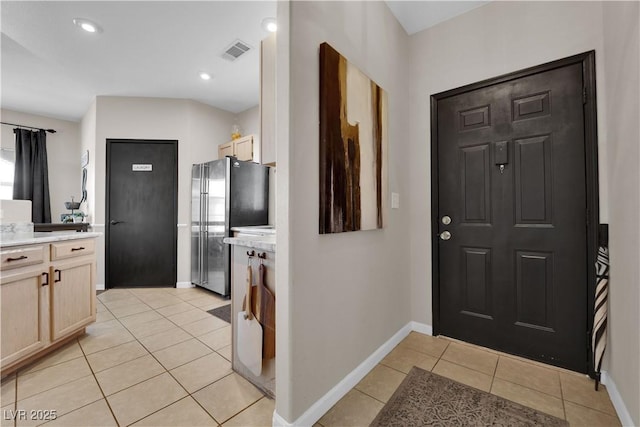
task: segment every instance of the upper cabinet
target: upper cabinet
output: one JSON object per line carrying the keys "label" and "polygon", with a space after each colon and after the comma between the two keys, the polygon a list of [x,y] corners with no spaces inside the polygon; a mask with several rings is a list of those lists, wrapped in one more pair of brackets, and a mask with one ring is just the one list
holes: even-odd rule
{"label": "upper cabinet", "polygon": [[259,159],[255,158],[254,155],[259,149],[255,140],[254,135],[247,135],[218,146],[218,158],[221,159],[227,156],[234,156],[243,161],[253,161],[258,162]]}
{"label": "upper cabinet", "polygon": [[276,111],[276,33],[272,33],[261,42],[261,74],[260,96],[261,148],[261,163],[271,165],[275,165],[276,161],[276,140],[275,133]]}

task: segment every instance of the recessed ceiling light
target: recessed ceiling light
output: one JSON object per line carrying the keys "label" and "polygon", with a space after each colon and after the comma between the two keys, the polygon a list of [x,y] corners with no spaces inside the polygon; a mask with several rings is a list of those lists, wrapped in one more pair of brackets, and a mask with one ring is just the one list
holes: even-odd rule
{"label": "recessed ceiling light", "polygon": [[81,28],[85,31],[91,33],[98,33],[102,32],[102,28],[100,26],[93,22],[89,20],[82,18],[74,18],[73,20],[74,24]]}
{"label": "recessed ceiling light", "polygon": [[269,32],[276,32],[277,30],[277,23],[275,18],[271,17],[263,19],[262,24],[263,29]]}
{"label": "recessed ceiling light", "polygon": [[201,72],[199,75],[201,79],[206,81],[211,79],[211,75],[205,72]]}

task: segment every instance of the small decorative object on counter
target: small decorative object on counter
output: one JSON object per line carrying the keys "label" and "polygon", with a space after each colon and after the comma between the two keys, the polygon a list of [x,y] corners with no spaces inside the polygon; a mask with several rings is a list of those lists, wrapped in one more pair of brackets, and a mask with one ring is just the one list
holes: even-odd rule
{"label": "small decorative object on counter", "polygon": [[75,210],[79,209],[81,202],[74,202],[74,196],[71,196],[71,202],[64,202],[66,209],[72,210],[70,214],[61,214],[61,223],[79,223],[83,222],[84,218],[84,213],[80,211],[75,212]]}
{"label": "small decorative object on counter", "polygon": [[242,135],[240,126],[236,124],[235,123],[232,127],[231,136],[232,140],[234,140],[240,138]]}

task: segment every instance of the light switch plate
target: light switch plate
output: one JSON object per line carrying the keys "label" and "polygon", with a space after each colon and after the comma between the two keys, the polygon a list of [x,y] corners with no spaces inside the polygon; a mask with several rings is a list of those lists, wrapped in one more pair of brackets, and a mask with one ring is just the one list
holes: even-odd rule
{"label": "light switch plate", "polygon": [[400,199],[399,200],[400,196],[399,193],[392,192],[392,196],[391,205],[392,209],[399,209]]}

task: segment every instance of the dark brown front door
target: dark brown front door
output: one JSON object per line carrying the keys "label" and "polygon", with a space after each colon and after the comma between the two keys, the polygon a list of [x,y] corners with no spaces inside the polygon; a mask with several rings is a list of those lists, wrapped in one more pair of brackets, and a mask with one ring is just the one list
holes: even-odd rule
{"label": "dark brown front door", "polygon": [[587,239],[587,204],[583,99],[583,70],[581,62],[557,68],[437,99],[437,206],[438,232],[439,310],[439,333],[444,335],[583,372],[587,371],[587,292],[588,288]]}

